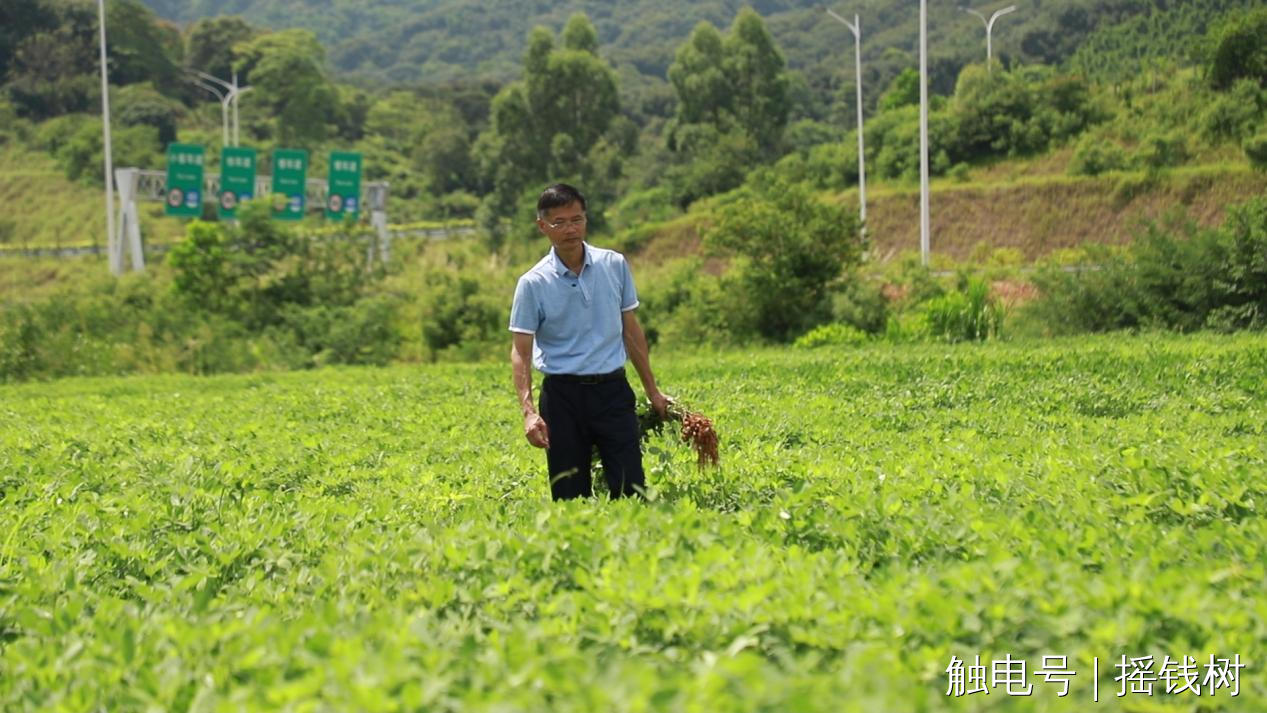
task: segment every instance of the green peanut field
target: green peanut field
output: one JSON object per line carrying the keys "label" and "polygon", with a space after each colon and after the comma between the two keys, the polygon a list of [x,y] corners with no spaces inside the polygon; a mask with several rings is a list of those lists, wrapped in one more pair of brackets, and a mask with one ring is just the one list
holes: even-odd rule
{"label": "green peanut field", "polygon": [[[214,377],[161,376],[67,380],[0,387],[0,709],[7,712],[234,711],[684,711],[895,711],[1247,711],[1267,711],[1267,337],[1144,335],[973,345],[652,354],[662,388],[714,420],[721,439],[721,468],[700,471],[691,450],[668,432],[650,437],[644,458],[651,488],[646,501],[550,502],[542,454],[525,443],[507,364],[409,366]],[[1026,661],[1031,696],[1009,695],[992,661]],[[984,693],[955,690],[953,661],[977,664],[989,671]],[[1049,656],[1065,656],[1067,695],[1053,672]],[[1186,680],[1164,663],[1194,659]],[[1215,677],[1211,657],[1241,664]],[[1121,662],[1151,656],[1151,668]]]}

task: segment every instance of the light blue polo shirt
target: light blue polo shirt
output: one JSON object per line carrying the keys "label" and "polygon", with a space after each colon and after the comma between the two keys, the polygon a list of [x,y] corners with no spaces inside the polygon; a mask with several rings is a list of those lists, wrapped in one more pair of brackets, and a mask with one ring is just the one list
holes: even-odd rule
{"label": "light blue polo shirt", "polygon": [[584,243],[584,263],[579,276],[568,269],[553,249],[518,280],[513,300],[509,325],[510,331],[534,335],[533,366],[544,374],[603,374],[622,368],[627,357],[623,341],[622,313],[637,308],[639,304],[630,268],[623,255],[617,252],[593,247]]}

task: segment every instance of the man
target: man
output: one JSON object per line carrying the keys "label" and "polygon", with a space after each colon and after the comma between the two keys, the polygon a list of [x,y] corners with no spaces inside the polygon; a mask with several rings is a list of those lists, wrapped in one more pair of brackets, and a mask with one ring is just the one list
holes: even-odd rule
{"label": "man", "polygon": [[[546,451],[552,498],[558,500],[592,496],[590,468],[593,448],[597,446],[612,499],[639,493],[644,486],[634,394],[625,377],[624,364],[630,358],[654,409],[664,417],[669,401],[659,390],[651,369],[645,336],[634,313],[639,304],[629,266],[621,254],[586,244],[586,200],[576,188],[562,183],[550,186],[539,196],[536,225],[552,244],[550,252],[518,280],[510,316],[512,374],[524,420],[524,434],[530,444]],[[531,366],[544,373],[538,411],[533,407]]]}

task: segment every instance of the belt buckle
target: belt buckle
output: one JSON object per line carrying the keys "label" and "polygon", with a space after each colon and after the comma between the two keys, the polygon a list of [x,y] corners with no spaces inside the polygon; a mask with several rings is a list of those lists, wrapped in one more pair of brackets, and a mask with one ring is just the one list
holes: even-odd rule
{"label": "belt buckle", "polygon": [[597,374],[592,374],[588,375],[581,375],[578,382],[585,385],[592,385],[600,383],[602,378],[605,375]]}

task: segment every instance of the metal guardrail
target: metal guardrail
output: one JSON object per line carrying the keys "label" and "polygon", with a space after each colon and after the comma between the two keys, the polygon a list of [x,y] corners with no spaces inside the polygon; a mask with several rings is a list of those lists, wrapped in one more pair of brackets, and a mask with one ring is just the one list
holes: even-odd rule
{"label": "metal guardrail", "polygon": [[[7,257],[72,257],[90,255],[106,255],[109,247],[103,245],[73,244],[60,246],[0,246],[0,258]],[[465,237],[475,234],[477,229],[470,226],[464,226],[449,228],[395,228],[388,226],[387,232],[393,240],[401,238],[422,238],[430,240],[443,240],[455,237]],[[163,253],[170,249],[174,243],[149,243],[144,246],[147,253]]]}

